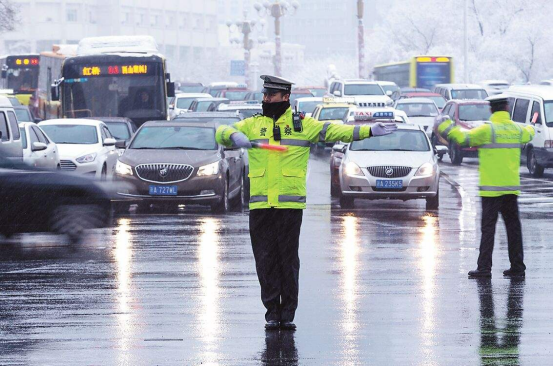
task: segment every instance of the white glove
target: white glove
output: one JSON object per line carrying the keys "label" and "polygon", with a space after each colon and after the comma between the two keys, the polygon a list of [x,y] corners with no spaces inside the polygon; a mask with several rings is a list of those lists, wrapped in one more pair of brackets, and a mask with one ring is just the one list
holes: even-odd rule
{"label": "white glove", "polygon": [[231,134],[230,138],[233,143],[235,147],[248,149],[252,148],[252,145],[248,138],[243,133],[239,132],[234,132],[236,133]]}
{"label": "white glove", "polygon": [[385,124],[381,122],[380,122],[373,124],[371,127],[371,135],[374,136],[378,136],[387,135],[392,133],[397,130],[397,125],[395,124]]}

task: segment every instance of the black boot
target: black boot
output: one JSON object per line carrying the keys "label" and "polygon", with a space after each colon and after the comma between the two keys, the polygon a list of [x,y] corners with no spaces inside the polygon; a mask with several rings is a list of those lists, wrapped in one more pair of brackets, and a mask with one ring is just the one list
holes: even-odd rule
{"label": "black boot", "polygon": [[270,320],[266,322],[265,327],[266,330],[277,330],[279,327],[279,322],[276,320]]}
{"label": "black boot", "polygon": [[504,276],[509,277],[525,277],[525,271],[519,271],[511,269],[508,269],[503,272],[503,274]]}
{"label": "black boot", "polygon": [[280,328],[286,330],[296,330],[296,326],[293,322],[289,321],[282,321],[280,324]]}
{"label": "black boot", "polygon": [[478,269],[470,271],[468,273],[469,278],[491,278],[491,271],[487,270],[481,270]]}

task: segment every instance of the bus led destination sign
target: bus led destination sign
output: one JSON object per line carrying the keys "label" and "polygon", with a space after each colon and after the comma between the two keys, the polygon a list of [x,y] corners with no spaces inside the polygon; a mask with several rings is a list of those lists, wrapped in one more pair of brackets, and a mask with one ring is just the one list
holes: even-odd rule
{"label": "bus led destination sign", "polygon": [[80,74],[82,76],[98,76],[121,75],[147,75],[149,70],[148,65],[142,64],[136,65],[128,65],[88,66],[81,67]]}
{"label": "bus led destination sign", "polygon": [[37,58],[15,58],[17,59],[13,60],[13,65],[16,66],[23,66],[21,67],[30,66],[38,66],[39,64],[39,59]]}

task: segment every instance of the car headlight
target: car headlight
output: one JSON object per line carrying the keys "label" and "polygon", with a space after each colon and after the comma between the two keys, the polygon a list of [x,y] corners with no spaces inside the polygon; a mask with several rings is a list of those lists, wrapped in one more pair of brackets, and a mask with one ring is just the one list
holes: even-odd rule
{"label": "car headlight", "polygon": [[118,160],[116,164],[115,171],[117,174],[122,175],[133,175],[132,167],[129,165],[123,163]]}
{"label": "car headlight", "polygon": [[415,176],[420,177],[428,177],[433,175],[434,173],[434,166],[430,163],[427,162],[420,166],[415,175]]}
{"label": "car headlight", "polygon": [[219,172],[219,162],[214,162],[214,163],[199,167],[197,175],[200,176],[206,176],[217,175]]}
{"label": "car headlight", "polygon": [[348,162],[345,166],[345,171],[346,175],[351,176],[363,176],[362,172],[360,168],[356,163],[352,162]]}
{"label": "car headlight", "polygon": [[89,163],[94,161],[96,157],[96,153],[92,153],[76,158],[76,160],[77,162],[82,164],[85,163]]}

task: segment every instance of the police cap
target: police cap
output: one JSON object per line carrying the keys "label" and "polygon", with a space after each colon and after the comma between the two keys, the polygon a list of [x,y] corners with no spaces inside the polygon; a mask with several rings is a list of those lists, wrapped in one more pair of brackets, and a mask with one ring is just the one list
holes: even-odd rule
{"label": "police cap", "polygon": [[499,95],[495,95],[487,97],[486,100],[487,101],[491,104],[489,105],[504,105],[509,103],[509,97],[504,94],[497,94]]}
{"label": "police cap", "polygon": [[263,86],[262,93],[270,93],[283,92],[287,94],[291,92],[292,82],[275,76],[265,75],[261,75],[260,77],[264,82]]}

